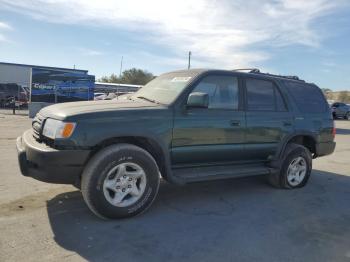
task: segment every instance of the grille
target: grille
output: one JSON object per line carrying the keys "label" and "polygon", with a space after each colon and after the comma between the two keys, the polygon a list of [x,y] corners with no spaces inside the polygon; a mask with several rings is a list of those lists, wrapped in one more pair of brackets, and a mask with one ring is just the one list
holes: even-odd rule
{"label": "grille", "polygon": [[40,139],[41,141],[42,126],[44,118],[41,115],[37,114],[33,120],[32,122],[33,134],[34,138],[39,141]]}

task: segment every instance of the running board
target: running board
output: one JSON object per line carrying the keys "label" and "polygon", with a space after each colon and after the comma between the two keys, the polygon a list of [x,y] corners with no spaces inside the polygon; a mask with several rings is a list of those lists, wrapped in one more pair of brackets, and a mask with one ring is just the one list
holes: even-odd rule
{"label": "running board", "polygon": [[173,169],[172,173],[175,178],[183,183],[187,183],[203,181],[222,179],[234,178],[251,176],[260,175],[265,175],[270,174],[274,170],[264,165],[226,165],[222,166],[213,166],[203,167],[181,168]]}

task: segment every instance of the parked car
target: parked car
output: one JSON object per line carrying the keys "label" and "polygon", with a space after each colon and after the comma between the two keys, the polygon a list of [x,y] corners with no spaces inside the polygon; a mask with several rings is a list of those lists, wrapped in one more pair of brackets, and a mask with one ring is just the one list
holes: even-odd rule
{"label": "parked car", "polygon": [[117,98],[117,94],[113,92],[110,92],[105,99],[106,100],[111,100]]}
{"label": "parked car", "polygon": [[73,184],[80,188],[87,206],[98,216],[104,218],[119,218],[135,216],[150,207],[157,194],[161,177],[168,182],[180,185],[201,181],[259,175],[266,176],[272,185],[279,188],[292,189],[305,186],[311,174],[312,159],[333,153],[335,130],[331,111],[321,91],[316,85],[307,83],[295,77],[286,77],[261,73],[257,69],[246,72],[236,71],[192,69],[167,73],[156,78],[127,99],[103,101],[58,104],[43,108],[36,116],[30,129],[17,139],[18,160],[22,174],[45,182]]}
{"label": "parked car", "polygon": [[19,107],[27,106],[28,100],[28,90],[16,84],[0,84],[0,106],[3,107],[12,107],[13,102],[11,101],[15,100],[16,105],[21,106]]}
{"label": "parked car", "polygon": [[94,94],[94,98],[95,102],[97,100],[105,100],[105,99],[107,96],[107,94],[99,92],[95,93]]}
{"label": "parked car", "polygon": [[343,118],[349,120],[350,120],[350,106],[344,103],[338,102],[334,103],[331,106],[333,117],[334,119],[339,118]]}

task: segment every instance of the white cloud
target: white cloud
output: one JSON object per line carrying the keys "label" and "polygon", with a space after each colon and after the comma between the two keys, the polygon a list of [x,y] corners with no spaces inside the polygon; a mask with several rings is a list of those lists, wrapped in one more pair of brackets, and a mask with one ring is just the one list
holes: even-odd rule
{"label": "white cloud", "polygon": [[99,56],[104,54],[104,53],[98,50],[91,49],[82,47],[80,48],[78,48],[78,50],[82,55],[87,56]]}
{"label": "white cloud", "polygon": [[269,0],[265,1],[253,0],[223,0],[219,1],[199,0],[179,0],[175,1],[155,0],[140,1],[134,0],[74,0],[35,0],[31,1],[21,0],[0,0],[0,7],[32,16],[33,18],[54,23],[81,24],[88,26],[103,26],[114,27],[135,32],[135,35],[148,35],[147,41],[166,47],[174,52],[174,61],[191,50],[198,65],[209,67],[223,67],[230,68],[253,65],[267,59],[272,55],[256,47],[262,45],[272,47],[298,44],[314,48],[319,46],[322,42],[323,38],[314,27],[314,22],[318,19],[331,14],[349,3],[345,0],[315,0],[311,1],[297,0]]}
{"label": "white cloud", "polygon": [[5,31],[12,30],[12,27],[7,23],[0,21],[0,42],[10,42],[10,40],[2,33],[1,32],[1,31]]}
{"label": "white cloud", "polygon": [[12,27],[8,24],[4,22],[1,22],[0,20],[0,30],[12,30]]}
{"label": "white cloud", "polygon": [[321,65],[323,65],[327,67],[336,67],[337,65],[337,64],[331,61],[325,61],[321,63],[323,64]]}
{"label": "white cloud", "polygon": [[5,36],[1,34],[0,35],[0,42],[6,42],[7,40]]}

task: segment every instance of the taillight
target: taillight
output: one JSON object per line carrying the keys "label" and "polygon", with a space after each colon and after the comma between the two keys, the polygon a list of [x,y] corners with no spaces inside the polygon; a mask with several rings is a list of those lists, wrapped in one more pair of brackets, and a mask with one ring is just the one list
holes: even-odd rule
{"label": "taillight", "polygon": [[335,138],[336,132],[336,128],[334,127],[333,126],[332,131],[333,138]]}

